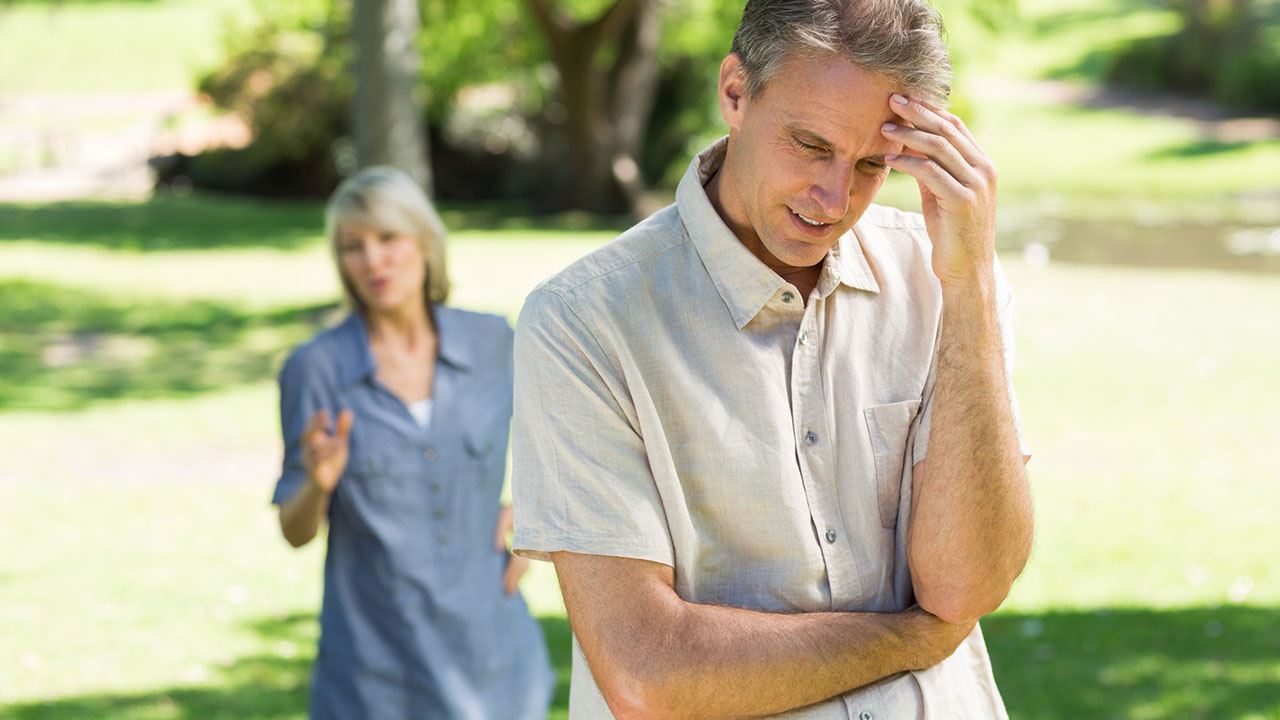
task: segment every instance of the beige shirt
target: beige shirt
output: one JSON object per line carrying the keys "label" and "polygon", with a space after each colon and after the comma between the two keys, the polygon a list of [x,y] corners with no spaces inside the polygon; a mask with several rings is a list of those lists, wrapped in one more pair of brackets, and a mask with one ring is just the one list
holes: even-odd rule
{"label": "beige shirt", "polygon": [[[673,566],[677,594],[686,601],[779,612],[896,611],[914,604],[905,552],[912,465],[926,456],[942,295],[930,263],[930,245],[921,216],[873,205],[829,253],[809,303],[738,241],[711,206],[703,186],[723,161],[724,139],[696,157],[679,186],[676,202],[543,283],[528,298],[517,327],[513,478],[517,553],[540,560],[557,550],[643,559]],[[977,628],[951,658],[929,670],[901,675],[779,717],[812,719],[1005,718],[981,633]],[[612,718],[575,641],[570,706],[574,720]],[[997,265],[999,305],[1007,362],[1012,362],[1011,293]]]}

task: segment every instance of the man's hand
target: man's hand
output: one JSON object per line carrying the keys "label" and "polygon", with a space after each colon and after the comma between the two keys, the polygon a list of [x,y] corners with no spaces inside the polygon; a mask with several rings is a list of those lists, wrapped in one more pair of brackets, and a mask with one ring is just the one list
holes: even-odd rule
{"label": "man's hand", "polygon": [[344,410],[338,415],[336,431],[331,435],[329,411],[321,409],[310,418],[302,433],[302,461],[310,483],[326,495],[333,491],[348,462],[350,433],[353,422],[352,410]]}
{"label": "man's hand", "polygon": [[507,553],[507,563],[503,578],[503,588],[507,595],[515,594],[521,577],[528,571],[530,563],[528,559],[508,554],[508,541],[511,536],[514,526],[513,522],[514,514],[512,505],[503,505],[499,510],[494,540],[494,547],[497,552]]}
{"label": "man's hand", "polygon": [[894,93],[889,102],[890,108],[911,126],[886,123],[882,129],[884,136],[901,143],[907,148],[903,154],[887,156],[886,163],[892,168],[908,174],[917,180],[922,198],[922,208],[928,234],[933,243],[933,269],[944,288],[970,286],[989,280],[993,275],[997,173],[993,163],[961,120],[949,112]]}

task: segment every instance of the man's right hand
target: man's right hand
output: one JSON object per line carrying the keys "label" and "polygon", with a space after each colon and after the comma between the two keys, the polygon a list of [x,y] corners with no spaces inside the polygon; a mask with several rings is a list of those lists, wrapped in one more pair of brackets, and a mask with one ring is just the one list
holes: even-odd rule
{"label": "man's right hand", "polygon": [[334,490],[348,462],[350,433],[354,417],[351,409],[343,410],[338,417],[335,432],[331,432],[331,425],[328,411],[321,409],[310,418],[302,434],[302,460],[309,481],[314,487],[327,495]]}
{"label": "man's right hand", "polygon": [[958,624],[943,620],[916,605],[904,611],[897,616],[911,629],[904,631],[910,645],[919,651],[912,663],[912,670],[923,670],[938,664],[952,655],[977,624],[976,620]]}

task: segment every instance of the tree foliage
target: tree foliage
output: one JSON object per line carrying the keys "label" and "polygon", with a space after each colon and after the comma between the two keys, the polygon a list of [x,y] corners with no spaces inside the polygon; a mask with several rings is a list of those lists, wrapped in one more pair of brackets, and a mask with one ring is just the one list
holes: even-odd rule
{"label": "tree foliage", "polygon": [[1280,0],[1164,0],[1180,19],[1180,29],[1173,34],[1139,39],[1115,56],[1109,76],[1115,82],[1156,90],[1204,96],[1242,110],[1280,111]]}

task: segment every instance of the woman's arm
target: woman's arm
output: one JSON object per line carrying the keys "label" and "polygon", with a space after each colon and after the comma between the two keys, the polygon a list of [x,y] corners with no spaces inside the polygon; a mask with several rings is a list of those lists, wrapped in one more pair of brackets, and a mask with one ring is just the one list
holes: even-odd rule
{"label": "woman's arm", "polygon": [[338,417],[336,431],[330,435],[330,419],[327,410],[320,410],[309,419],[301,438],[303,463],[308,478],[296,493],[280,505],[279,518],[282,534],[293,547],[301,547],[313,539],[327,510],[329,499],[347,464],[350,433],[354,414],[349,410],[343,410]]}

